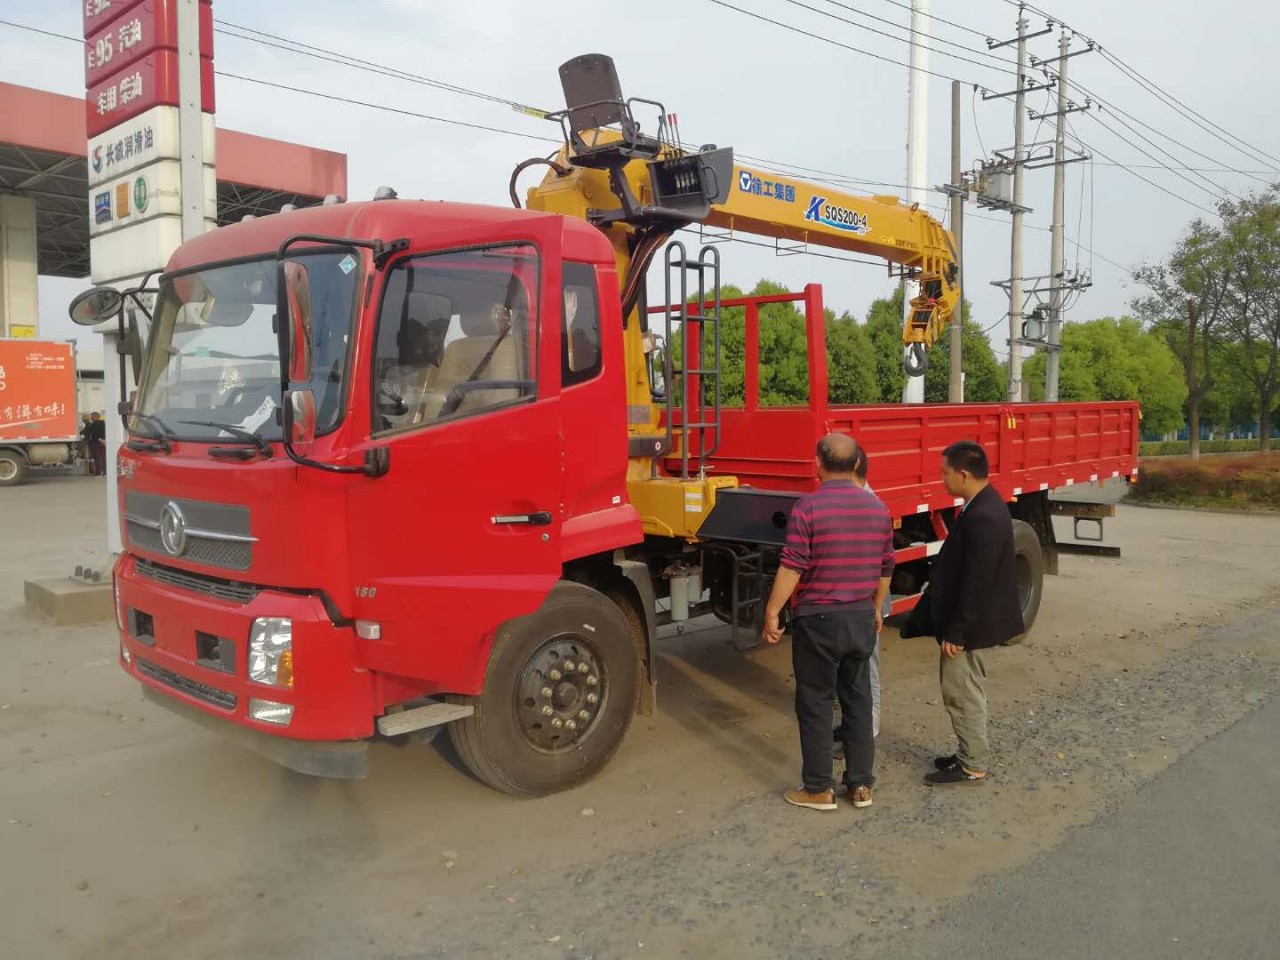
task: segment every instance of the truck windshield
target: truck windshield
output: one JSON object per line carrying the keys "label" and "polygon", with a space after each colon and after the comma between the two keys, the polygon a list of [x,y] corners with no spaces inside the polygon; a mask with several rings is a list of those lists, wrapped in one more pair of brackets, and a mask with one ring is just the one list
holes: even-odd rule
{"label": "truck windshield", "polygon": [[[276,307],[276,260],[272,258],[182,273],[163,282],[148,340],[137,403],[136,432],[149,435],[163,430],[182,440],[225,440],[232,434],[215,424],[229,425],[270,440],[282,438],[275,411],[280,401],[280,360],[274,322]],[[312,379],[309,385],[316,397],[318,434],[333,429],[341,419],[348,343],[352,329],[354,296],[360,276],[359,258],[350,250],[304,254],[311,290],[313,326]]]}

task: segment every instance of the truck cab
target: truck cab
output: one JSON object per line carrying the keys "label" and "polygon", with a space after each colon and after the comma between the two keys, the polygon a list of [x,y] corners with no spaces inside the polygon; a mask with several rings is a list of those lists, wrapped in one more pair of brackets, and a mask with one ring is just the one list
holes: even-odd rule
{"label": "truck cab", "polygon": [[[162,278],[136,401],[133,437],[120,455],[120,504],[126,550],[115,573],[123,665],[149,689],[204,715],[275,735],[268,752],[310,772],[363,769],[363,743],[387,708],[435,697],[480,694],[494,636],[501,625],[536,611],[574,560],[643,539],[639,517],[624,495],[628,462],[618,284],[613,249],[599,231],[580,221],[552,214],[390,199],[284,213],[224,228],[182,246]],[[287,244],[304,316],[281,362],[279,252]]]}

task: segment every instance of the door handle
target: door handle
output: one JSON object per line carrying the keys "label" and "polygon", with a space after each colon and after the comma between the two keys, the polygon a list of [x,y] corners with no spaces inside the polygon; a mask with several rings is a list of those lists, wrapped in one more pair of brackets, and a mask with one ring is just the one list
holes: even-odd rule
{"label": "door handle", "polygon": [[491,522],[495,525],[515,525],[519,524],[537,526],[546,526],[552,523],[552,513],[545,511],[541,511],[526,514],[498,515],[491,517]]}

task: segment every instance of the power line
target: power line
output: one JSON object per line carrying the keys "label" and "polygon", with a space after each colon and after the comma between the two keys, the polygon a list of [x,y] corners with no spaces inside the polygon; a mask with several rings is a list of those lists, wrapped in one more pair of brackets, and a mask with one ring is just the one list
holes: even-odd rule
{"label": "power line", "polygon": [[[217,19],[215,32],[237,39],[248,41],[325,61],[337,63],[421,84],[449,92],[519,109],[528,109],[527,105],[501,97],[405,71],[287,38],[264,31]],[[223,28],[230,28],[255,36],[242,36]]]}
{"label": "power line", "polygon": [[[1162,168],[1169,172],[1173,173],[1185,182],[1219,200],[1224,193],[1239,197],[1214,183],[1209,181],[1213,186],[1217,187],[1219,192],[1216,194],[1211,190],[1182,173],[1165,165],[1161,164]],[[1101,127],[1124,141],[1124,136],[1104,122],[1099,116],[1095,115],[1090,118]],[[1160,159],[1136,143],[1130,143],[1128,144],[1148,158],[1160,165]],[[1124,166],[1124,170],[1134,176],[1146,180],[1147,178],[1131,168]],[[1195,202],[1179,195],[1166,191],[1184,202],[1194,206],[1198,206]],[[1096,149],[1086,143],[1085,146],[1089,149]],[[1112,158],[1106,157],[1109,161]],[[1200,206],[1199,209],[1206,209]],[[1147,180],[1149,183],[1154,181]]]}
{"label": "power line", "polygon": [[[1252,152],[1252,159],[1265,163],[1269,160],[1280,165],[1280,158],[1260,149],[1222,127],[1152,81],[1085,33],[1068,27],[1075,33],[1094,43],[1098,50],[1106,61],[1174,111],[1236,151],[1248,155]],[[1020,0],[1003,0],[1009,5],[1029,9],[1041,16],[1063,25],[1068,26],[1061,18]]]}
{"label": "power line", "polygon": [[432,115],[379,103],[359,100],[288,85],[278,82],[233,73],[221,70],[215,70],[216,74],[223,77],[334,101],[381,111],[488,132],[504,134],[558,145],[563,141],[523,132]]}
{"label": "power line", "polygon": [[[989,34],[979,31],[967,26],[935,15],[931,12],[929,16],[931,20],[943,23],[963,31],[982,38],[985,40],[990,38]],[[901,0],[885,0],[885,2],[910,12],[914,12],[912,5]],[[836,3],[835,0],[828,0],[828,2]],[[835,3],[838,7],[843,4]]]}
{"label": "power line", "polygon": [[[528,109],[524,104],[495,95],[401,70],[227,21],[216,20],[217,32],[230,38],[255,43],[320,60],[380,74],[519,109]],[[849,187],[877,186],[907,190],[906,184],[858,178],[816,168],[739,153],[740,159],[773,168],[780,168],[779,172],[802,171],[808,176],[826,178],[828,186]],[[367,104],[363,101],[318,93],[323,98],[381,109],[417,118],[452,124],[552,143],[561,141],[488,125],[470,123],[413,111],[387,108],[380,104]],[[1,19],[0,24],[70,42],[82,43],[80,38]],[[313,92],[270,81],[216,71],[232,78],[267,85],[275,85],[281,89],[309,94]],[[232,30],[254,35],[245,36]]]}
{"label": "power line", "polygon": [[[776,27],[780,28],[862,55],[887,63],[910,69],[910,64],[856,47],[845,44],[828,37],[813,33],[772,18],[743,9],[722,0],[707,0],[715,5],[728,9]],[[949,75],[930,70],[920,70],[926,74],[941,79],[979,86],[969,81],[961,80]]]}
{"label": "power line", "polygon": [[[223,30],[219,31],[232,38],[261,44],[296,54],[385,75],[397,79],[402,79],[512,107],[518,110],[528,110],[525,105],[513,100],[389,67],[324,48],[306,44],[274,34],[223,21],[217,20],[219,24],[257,35],[243,36]],[[907,189],[907,185],[858,178],[806,166],[739,153],[741,159],[766,166],[799,170],[835,181],[826,185],[856,186],[860,187],[864,185]]]}
{"label": "power line", "polygon": [[[999,68],[991,64],[956,54],[919,42],[912,38],[900,37],[870,26],[853,21],[830,12],[810,6],[798,0],[785,0],[793,5],[841,22],[920,49],[989,69],[1013,72],[1017,69],[1013,61],[937,36],[930,36],[931,40],[952,46],[970,53],[974,53],[1001,64]],[[910,27],[834,0],[826,0],[833,5],[844,10],[899,29],[914,33]]]}
{"label": "power line", "polygon": [[[1234,148],[1243,153],[1252,152],[1257,155],[1252,158],[1264,163],[1269,160],[1280,164],[1280,159],[1256,147],[1205,117],[1176,97],[1164,91],[1126,63],[1105,50],[1101,50],[1104,59],[1171,107],[1175,104],[1182,109],[1177,112],[1199,119],[1225,136],[1242,146]],[[1196,124],[1204,129],[1203,124]]]}
{"label": "power line", "polygon": [[[1232,166],[1207,154],[1142,120],[1120,107],[1100,96],[1076,81],[1068,80],[1069,85],[1087,97],[1106,107],[1112,112],[1124,117],[1165,140],[1177,147],[1220,167],[1224,168],[1224,172],[1230,172],[1252,177],[1262,183],[1269,183],[1259,173],[1265,175],[1272,174],[1276,171],[1247,171]],[[1232,145],[1214,135],[1218,141],[1233,149]]]}

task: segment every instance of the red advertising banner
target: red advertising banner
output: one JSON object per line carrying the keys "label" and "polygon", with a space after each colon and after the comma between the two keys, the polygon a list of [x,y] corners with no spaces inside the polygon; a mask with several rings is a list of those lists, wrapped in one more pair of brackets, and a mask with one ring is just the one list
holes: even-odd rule
{"label": "red advertising banner", "polygon": [[[178,49],[177,6],[174,0],[141,0],[129,8],[127,12],[87,38],[85,42],[86,87],[90,88],[106,79],[110,74],[123,69],[159,49]],[[213,18],[211,4],[201,2],[199,9],[201,58],[213,58]]]}
{"label": "red advertising banner", "polygon": [[76,414],[76,372],[72,344],[24,340],[0,339],[0,442],[18,440],[73,439],[78,436],[80,426]]}
{"label": "red advertising banner", "polygon": [[[89,89],[86,98],[86,117],[87,135],[91,138],[157,105],[179,105],[178,70],[178,55],[174,50],[158,50]],[[202,112],[215,112],[213,61],[201,59],[201,74]]]}
{"label": "red advertising banner", "polygon": [[[139,5],[140,0],[80,0],[83,4],[83,36],[88,38]],[[163,0],[166,6],[174,6],[174,0]],[[209,5],[213,0],[200,0],[202,5]]]}

